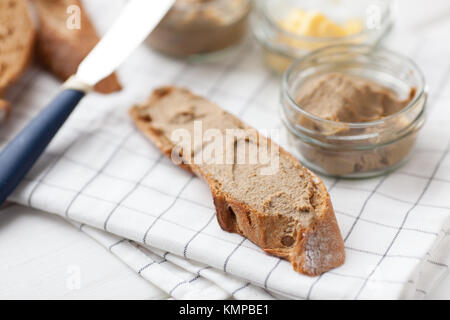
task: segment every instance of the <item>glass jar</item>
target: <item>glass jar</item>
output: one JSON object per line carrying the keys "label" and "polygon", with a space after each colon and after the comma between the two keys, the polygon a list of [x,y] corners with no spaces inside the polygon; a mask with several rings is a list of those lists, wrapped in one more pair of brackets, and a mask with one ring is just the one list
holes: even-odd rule
{"label": "glass jar", "polygon": [[[281,98],[281,117],[286,129],[288,144],[293,152],[306,166],[319,173],[331,176],[349,178],[361,178],[379,175],[396,168],[406,161],[415,143],[417,134],[424,124],[427,96],[424,77],[414,62],[408,58],[382,48],[360,45],[339,45],[318,50],[294,63],[284,75]],[[314,77],[336,72],[365,78],[392,90],[400,97],[406,97],[412,92],[411,100],[406,106],[396,113],[377,120],[368,122],[348,123],[326,120],[310,113],[297,104],[299,91],[305,83]]]}
{"label": "glass jar", "polygon": [[[285,71],[294,60],[302,57],[314,50],[333,45],[346,44],[364,44],[373,45],[379,42],[391,27],[393,20],[393,0],[387,0],[306,0],[259,0],[255,2],[254,13],[252,19],[252,28],[256,38],[263,48],[265,61],[268,67],[277,72],[281,73]],[[292,12],[299,9],[311,13],[319,13],[325,19],[336,26],[342,26],[351,21],[360,21],[360,26],[357,32],[348,35],[334,36],[305,36],[282,27],[281,25]],[[309,34],[316,34],[310,29],[316,27],[318,32],[324,29],[316,19],[316,25],[312,20],[310,25],[305,26],[302,30]]]}
{"label": "glass jar", "polygon": [[239,42],[244,36],[246,32],[248,16],[251,8],[251,0],[177,0],[174,5],[156,28],[150,35],[147,41],[154,49],[166,54],[177,57],[190,57],[218,52],[233,46]]}

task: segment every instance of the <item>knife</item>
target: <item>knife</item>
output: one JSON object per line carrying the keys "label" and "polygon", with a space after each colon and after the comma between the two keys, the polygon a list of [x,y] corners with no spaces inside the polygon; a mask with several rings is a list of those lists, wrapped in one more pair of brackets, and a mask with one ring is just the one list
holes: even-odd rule
{"label": "knife", "polygon": [[6,200],[29,171],[80,101],[93,87],[97,83],[109,75],[144,41],[147,36],[158,24],[172,6],[176,0],[129,0],[118,19],[97,45],[82,62],[79,66],[76,74],[70,78],[63,84],[62,89],[56,96],[4,149],[0,154],[0,205]]}

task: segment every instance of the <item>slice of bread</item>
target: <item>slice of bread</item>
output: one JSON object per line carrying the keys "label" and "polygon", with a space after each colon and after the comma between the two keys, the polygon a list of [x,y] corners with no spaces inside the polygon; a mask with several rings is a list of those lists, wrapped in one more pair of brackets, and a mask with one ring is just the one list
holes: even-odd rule
{"label": "slice of bread", "polygon": [[[33,0],[37,13],[39,24],[37,47],[37,52],[39,59],[46,68],[60,79],[64,81],[72,75],[76,73],[78,66],[91,50],[93,49],[100,39],[96,32],[94,27],[79,0]],[[121,86],[115,73],[113,73],[95,86],[95,90],[102,93],[110,93],[121,90]],[[68,10],[69,6],[77,6],[80,10],[80,29],[72,28],[70,17]],[[69,20],[70,29],[68,26]]]}
{"label": "slice of bread", "polygon": [[9,114],[10,110],[10,105],[7,101],[0,99],[0,123],[1,123],[6,120]]}
{"label": "slice of bread", "polygon": [[[26,68],[31,60],[35,35],[35,31],[26,0],[1,0],[0,3],[0,98],[6,88],[16,81]],[[9,109],[9,103],[0,100],[0,117],[2,120]]]}
{"label": "slice of bread", "polygon": [[[155,90],[148,101],[131,109],[130,114],[136,125],[164,154],[170,157],[181,166],[206,180],[212,192],[219,224],[225,231],[238,233],[252,241],[270,254],[289,260],[297,272],[314,276],[341,265],[345,259],[344,245],[327,190],[320,179],[304,167],[291,155],[238,119],[207,100],[193,94],[187,90],[170,87],[165,87]],[[251,153],[247,150],[263,150],[266,145],[269,162],[251,160]],[[224,155],[211,147],[223,146]],[[200,137],[214,136],[214,139],[196,139],[200,131]],[[235,130],[232,139],[228,139],[230,130]],[[186,138],[174,143],[182,136]]]}

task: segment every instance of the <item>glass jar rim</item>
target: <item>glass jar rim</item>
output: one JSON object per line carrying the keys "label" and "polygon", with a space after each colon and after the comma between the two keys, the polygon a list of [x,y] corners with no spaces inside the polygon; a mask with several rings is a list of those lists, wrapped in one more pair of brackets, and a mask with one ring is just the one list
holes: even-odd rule
{"label": "glass jar rim", "polygon": [[[374,127],[380,125],[393,119],[398,118],[407,113],[421,100],[426,93],[425,78],[422,72],[414,61],[410,58],[385,48],[379,47],[375,47],[368,45],[358,45],[342,44],[338,45],[328,46],[314,51],[304,57],[297,60],[288,68],[283,77],[282,82],[282,91],[294,108],[303,115],[318,122],[326,124],[335,127],[342,126],[351,129],[357,129]],[[291,76],[298,66],[307,61],[326,54],[328,52],[338,50],[336,49],[341,49],[349,53],[357,53],[355,49],[363,49],[365,53],[359,53],[362,55],[372,54],[378,52],[382,52],[400,59],[412,69],[418,76],[420,83],[420,87],[416,88],[416,92],[414,98],[405,107],[393,114],[378,120],[363,122],[341,122],[325,119],[311,113],[305,110],[296,102],[289,89],[288,82]]]}
{"label": "glass jar rim", "polygon": [[[268,1],[262,1],[260,2],[256,1],[256,10],[260,12],[263,19],[267,24],[277,32],[294,40],[313,43],[331,43],[339,41],[344,43],[354,41],[358,39],[359,37],[369,35],[375,32],[380,30],[377,29],[365,29],[362,31],[355,34],[348,35],[340,37],[323,37],[305,36],[294,33],[286,30],[280,26],[270,16],[266,5]],[[383,24],[380,28],[381,30],[388,29],[392,22],[391,15],[392,17],[392,11],[393,3],[387,1],[388,4],[385,9],[382,15],[382,20]]]}

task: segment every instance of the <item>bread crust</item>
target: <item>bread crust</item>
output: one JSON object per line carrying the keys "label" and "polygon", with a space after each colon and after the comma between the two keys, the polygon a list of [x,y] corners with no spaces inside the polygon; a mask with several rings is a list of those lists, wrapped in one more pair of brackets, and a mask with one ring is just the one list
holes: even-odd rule
{"label": "bread crust", "polygon": [[[317,276],[328,270],[343,265],[345,258],[344,243],[336,220],[329,195],[322,181],[307,169],[302,168],[312,176],[320,197],[320,203],[317,207],[318,213],[317,219],[309,226],[298,231],[294,246],[284,247],[279,245],[280,239],[274,239],[273,235],[288,222],[288,218],[258,211],[221,190],[220,183],[206,173],[197,165],[191,163],[180,166],[207,181],[213,197],[218,222],[222,229],[229,232],[237,233],[245,237],[260,247],[267,253],[290,261],[295,271],[311,276]],[[130,115],[139,130],[153,142],[166,156],[171,157],[173,145],[154,130],[141,116],[141,110],[151,106],[174,90],[185,90],[172,87],[164,87],[154,91],[146,104],[133,107],[130,111]],[[280,156],[290,158],[299,163],[292,155],[280,148]]]}
{"label": "bread crust", "polygon": [[7,101],[0,99],[0,124],[8,118],[10,111],[10,105]]}
{"label": "bread crust", "polygon": [[[64,81],[74,74],[75,74],[79,65],[91,50],[93,49],[100,39],[96,32],[94,27],[85,11],[81,1],[77,0],[33,0],[38,18],[39,26],[37,44],[37,54],[40,62],[52,73],[57,77]],[[101,93],[110,93],[121,90],[122,86],[119,82],[117,75],[113,73],[95,86],[95,90]],[[72,5],[77,5],[81,10],[81,29],[69,29],[66,25],[68,17],[67,8]]]}
{"label": "bread crust", "polygon": [[[8,20],[0,31],[0,43],[5,42],[0,48],[0,98],[6,89],[17,81],[30,64],[33,55],[36,33],[28,6],[26,0],[4,0],[1,5],[1,11],[2,19]],[[9,112],[10,106],[6,101],[2,100],[0,103],[0,108],[2,116],[3,121]],[[7,42],[13,42],[14,48],[5,43]]]}

